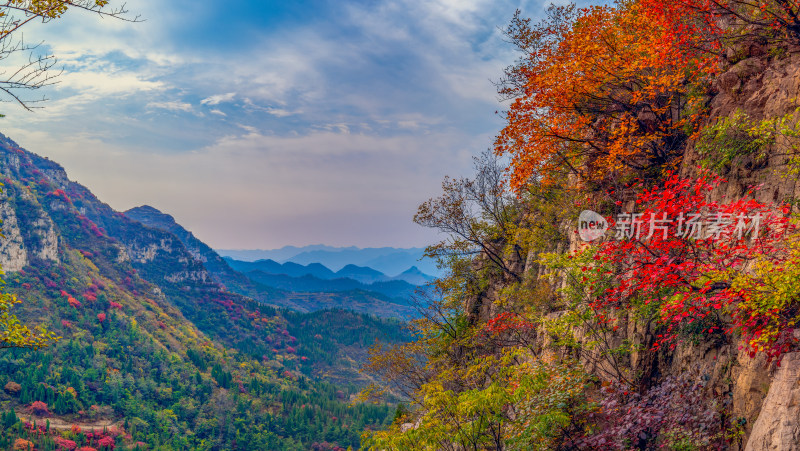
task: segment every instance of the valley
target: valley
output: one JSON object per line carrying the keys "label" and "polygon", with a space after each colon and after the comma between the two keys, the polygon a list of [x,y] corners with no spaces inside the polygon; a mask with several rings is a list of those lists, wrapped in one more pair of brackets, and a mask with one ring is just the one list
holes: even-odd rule
{"label": "valley", "polygon": [[[410,338],[403,321],[415,313],[405,298],[415,287],[404,280],[387,278],[376,271],[355,267],[327,273],[325,280],[312,275],[275,277],[262,262],[255,276],[245,262],[224,259],[165,214],[147,206],[123,213],[113,211],[83,186],[70,181],[60,165],[22,149],[8,138],[1,138],[0,165],[3,186],[0,211],[5,239],[0,242],[0,263],[5,270],[5,288],[22,302],[12,311],[26,324],[45,326],[61,338],[42,350],[11,349],[0,355],[0,403],[7,414],[1,422],[0,446],[11,446],[16,439],[28,440],[39,449],[55,449],[65,437],[51,433],[74,423],[70,437],[78,445],[102,448],[101,443],[116,443],[117,449],[231,449],[329,449],[358,447],[363,428],[386,426],[394,413],[393,404],[353,404],[353,396],[371,379],[358,371],[375,342],[398,343]],[[269,284],[283,280],[309,283],[302,286]],[[86,431],[91,424],[104,426],[101,431]],[[26,422],[15,422],[14,411]]]}

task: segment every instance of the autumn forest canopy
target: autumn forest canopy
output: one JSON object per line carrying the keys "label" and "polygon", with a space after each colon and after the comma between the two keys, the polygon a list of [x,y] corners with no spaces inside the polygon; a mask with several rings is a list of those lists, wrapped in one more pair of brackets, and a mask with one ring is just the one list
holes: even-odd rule
{"label": "autumn forest canopy", "polygon": [[[671,2],[632,0],[605,6],[550,6],[545,19],[537,22],[517,12],[505,32],[520,53],[496,85],[507,103],[506,122],[489,152],[476,159],[476,177],[444,180],[442,195],[421,204],[415,221],[447,233],[450,237],[428,249],[450,272],[435,283],[437,291],[423,317],[411,323],[417,339],[408,344],[375,348],[367,369],[383,380],[363,393],[366,398],[401,392],[409,399],[389,430],[366,433],[365,444],[372,449],[742,449],[748,442],[767,443],[763,425],[776,418],[745,407],[734,375],[750,364],[764,372],[777,371],[798,349],[797,326],[800,302],[795,186],[799,168],[797,86],[782,81],[795,67],[800,34],[800,4],[790,1],[695,0]],[[577,217],[593,211],[610,228],[595,239],[580,239]]]}

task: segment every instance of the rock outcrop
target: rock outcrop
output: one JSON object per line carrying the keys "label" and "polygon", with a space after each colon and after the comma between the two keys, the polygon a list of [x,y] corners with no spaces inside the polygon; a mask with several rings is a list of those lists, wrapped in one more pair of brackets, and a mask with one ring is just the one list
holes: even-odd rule
{"label": "rock outcrop", "polygon": [[15,212],[11,205],[5,201],[5,196],[0,198],[0,221],[2,221],[2,232],[5,238],[0,241],[0,267],[7,272],[15,272],[20,270],[28,264],[28,256],[24,244]]}
{"label": "rock outcrop", "polygon": [[800,353],[794,352],[785,355],[771,382],[768,393],[762,405],[744,451],[795,451],[800,449]]}

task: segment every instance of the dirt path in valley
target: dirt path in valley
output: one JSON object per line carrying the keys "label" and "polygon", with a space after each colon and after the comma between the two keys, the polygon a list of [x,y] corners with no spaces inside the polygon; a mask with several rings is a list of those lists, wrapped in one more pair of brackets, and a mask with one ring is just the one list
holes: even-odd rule
{"label": "dirt path in valley", "polygon": [[43,417],[17,410],[14,411],[20,420],[32,423],[35,421],[37,425],[45,425],[49,419],[51,429],[64,430],[70,430],[74,424],[80,427],[82,431],[89,431],[94,430],[101,431],[105,428],[112,427],[120,427],[120,422],[112,420],[97,420],[93,422],[68,422],[56,417]]}

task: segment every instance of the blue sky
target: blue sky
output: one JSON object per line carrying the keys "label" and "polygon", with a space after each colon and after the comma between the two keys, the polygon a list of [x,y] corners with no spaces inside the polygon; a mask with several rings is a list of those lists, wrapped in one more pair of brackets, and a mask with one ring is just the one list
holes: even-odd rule
{"label": "blue sky", "polygon": [[50,100],[34,114],[5,103],[0,130],[29,150],[63,164],[71,177],[89,188],[118,211],[147,203],[172,215],[205,242],[216,248],[274,248],[288,245],[425,246],[438,238],[411,222],[418,203],[438,194],[443,175],[469,175],[472,156],[489,147],[503,120],[495,112],[502,109],[491,83],[516,56],[499,33],[518,7],[531,17],[543,14],[545,2],[457,0],[378,1],[187,1],[131,0],[126,7],[147,20],[133,24],[74,13],[60,21],[32,27],[25,36],[43,40],[65,68],[59,84],[45,90]]}

